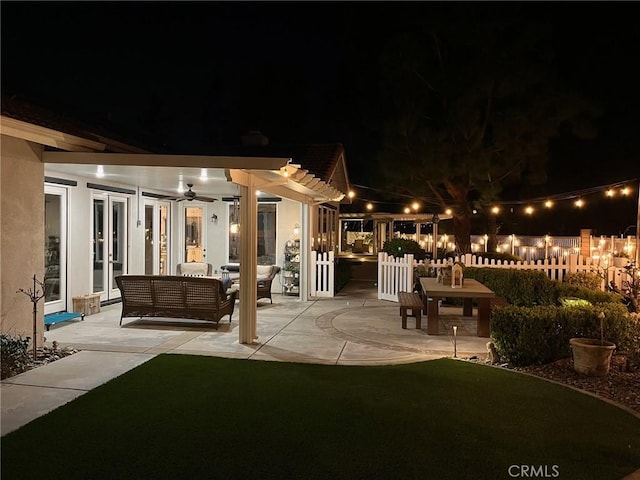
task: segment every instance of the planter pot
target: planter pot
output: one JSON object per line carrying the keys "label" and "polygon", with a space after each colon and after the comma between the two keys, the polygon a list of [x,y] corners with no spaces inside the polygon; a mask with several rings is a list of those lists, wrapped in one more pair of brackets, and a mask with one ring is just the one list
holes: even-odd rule
{"label": "planter pot", "polygon": [[600,339],[583,338],[571,338],[570,343],[573,355],[574,369],[576,372],[591,376],[605,376],[609,372],[611,357],[613,352],[616,348],[616,344],[605,341],[601,343]]}

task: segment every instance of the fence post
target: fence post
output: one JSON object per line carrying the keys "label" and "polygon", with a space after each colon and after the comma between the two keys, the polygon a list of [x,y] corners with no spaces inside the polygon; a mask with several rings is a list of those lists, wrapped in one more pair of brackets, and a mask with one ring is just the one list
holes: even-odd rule
{"label": "fence post", "polygon": [[310,271],[311,275],[310,296],[316,296],[317,288],[317,278],[318,274],[317,269],[317,258],[318,252],[313,249],[310,253]]}

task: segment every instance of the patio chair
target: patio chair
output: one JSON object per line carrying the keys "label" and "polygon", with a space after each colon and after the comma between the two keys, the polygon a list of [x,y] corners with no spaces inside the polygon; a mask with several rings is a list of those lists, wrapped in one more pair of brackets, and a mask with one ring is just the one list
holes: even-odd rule
{"label": "patio chair", "polygon": [[353,253],[364,253],[365,251],[364,243],[362,239],[356,239],[354,242],[352,250]]}
{"label": "patio chair", "polygon": [[280,267],[275,265],[271,265],[265,266],[259,265],[257,272],[257,299],[267,298],[272,302],[271,292],[272,282],[275,277],[280,271]]}
{"label": "patio chair", "polygon": [[[256,274],[257,290],[257,300],[264,298],[268,298],[272,304],[273,303],[271,294],[272,282],[276,275],[280,272],[281,268],[275,265],[258,265]],[[239,283],[235,284],[231,287],[239,289],[237,298],[239,299],[240,292],[239,287]]]}

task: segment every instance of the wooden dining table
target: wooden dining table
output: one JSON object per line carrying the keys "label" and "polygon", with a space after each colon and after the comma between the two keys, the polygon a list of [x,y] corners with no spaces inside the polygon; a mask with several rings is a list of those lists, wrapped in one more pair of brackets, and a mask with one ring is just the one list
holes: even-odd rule
{"label": "wooden dining table", "polygon": [[420,282],[424,303],[424,310],[427,314],[427,334],[439,335],[439,326],[440,320],[439,303],[442,298],[463,298],[463,315],[469,317],[473,316],[473,300],[477,300],[477,337],[490,337],[491,299],[496,297],[496,293],[475,279],[464,279],[462,287],[453,288],[451,285],[439,283],[436,278],[428,277],[420,277]]}

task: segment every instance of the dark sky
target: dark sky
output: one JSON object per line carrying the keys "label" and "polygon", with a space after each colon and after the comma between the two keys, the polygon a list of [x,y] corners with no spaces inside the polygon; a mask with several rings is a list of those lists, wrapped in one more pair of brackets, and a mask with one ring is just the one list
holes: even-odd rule
{"label": "dark sky", "polygon": [[380,48],[390,36],[437,14],[475,16],[479,11],[497,17],[515,9],[533,21],[552,28],[559,74],[567,86],[602,104],[604,115],[598,120],[599,138],[586,142],[564,137],[555,143],[549,169],[548,194],[640,177],[640,133],[640,36],[634,2],[244,2],[0,2],[2,90],[66,114],[147,136],[179,152],[203,152],[218,145],[238,144],[241,135],[249,129],[261,129],[274,144],[341,142],[345,145],[352,183],[365,183],[376,139],[369,136],[361,112],[375,81],[376,64]]}

